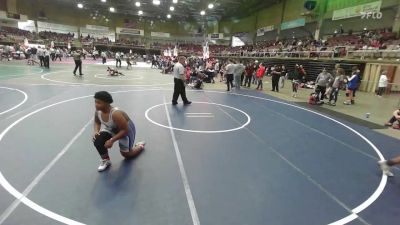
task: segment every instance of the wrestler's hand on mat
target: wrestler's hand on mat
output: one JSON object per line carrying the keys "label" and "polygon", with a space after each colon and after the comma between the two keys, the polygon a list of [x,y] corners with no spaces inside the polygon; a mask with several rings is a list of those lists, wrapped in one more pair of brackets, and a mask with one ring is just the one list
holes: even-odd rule
{"label": "wrestler's hand on mat", "polygon": [[114,142],[110,139],[111,140],[106,141],[104,147],[108,149],[112,147]]}

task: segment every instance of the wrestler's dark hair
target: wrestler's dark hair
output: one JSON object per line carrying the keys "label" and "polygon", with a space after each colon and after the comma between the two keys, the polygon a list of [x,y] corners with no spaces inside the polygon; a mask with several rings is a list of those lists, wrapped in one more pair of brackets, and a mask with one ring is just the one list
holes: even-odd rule
{"label": "wrestler's dark hair", "polygon": [[105,91],[98,91],[100,92],[96,92],[94,96],[95,99],[100,100],[109,104],[113,103],[113,99],[110,93],[109,93]]}

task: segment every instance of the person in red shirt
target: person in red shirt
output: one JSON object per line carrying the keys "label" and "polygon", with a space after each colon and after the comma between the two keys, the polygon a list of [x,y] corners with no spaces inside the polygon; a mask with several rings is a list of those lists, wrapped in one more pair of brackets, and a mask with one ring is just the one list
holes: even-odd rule
{"label": "person in red shirt", "polygon": [[259,67],[256,73],[257,81],[258,79],[258,84],[256,90],[262,90],[263,88],[263,84],[262,82],[266,69],[262,63],[260,63]]}

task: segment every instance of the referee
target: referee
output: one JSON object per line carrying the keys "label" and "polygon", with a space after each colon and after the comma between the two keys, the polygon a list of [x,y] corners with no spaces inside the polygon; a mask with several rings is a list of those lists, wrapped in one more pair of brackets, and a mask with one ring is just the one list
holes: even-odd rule
{"label": "referee", "polygon": [[78,50],[73,53],[73,58],[75,62],[75,68],[73,72],[74,76],[76,76],[76,72],[79,67],[79,74],[80,76],[84,75],[82,73],[82,63],[81,56],[82,54],[80,50]]}
{"label": "referee", "polygon": [[174,90],[172,102],[172,105],[177,105],[178,103],[177,101],[180,95],[183,101],[184,105],[190,105],[192,102],[189,101],[186,96],[185,86],[184,81],[186,80],[185,73],[185,67],[182,65],[186,63],[185,62],[186,58],[184,56],[180,56],[178,61],[174,66],[173,72],[174,74]]}

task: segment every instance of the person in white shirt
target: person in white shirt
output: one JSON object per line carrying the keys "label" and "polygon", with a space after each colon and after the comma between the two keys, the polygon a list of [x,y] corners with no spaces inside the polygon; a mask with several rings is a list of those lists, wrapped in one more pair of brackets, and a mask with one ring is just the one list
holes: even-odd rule
{"label": "person in white shirt", "polygon": [[225,68],[225,72],[227,87],[227,91],[230,91],[231,88],[233,88],[233,83],[234,75],[235,65],[232,60],[228,60],[228,64]]}
{"label": "person in white shirt", "polygon": [[184,56],[180,56],[177,63],[175,64],[173,69],[174,79],[174,91],[172,101],[172,105],[177,105],[179,96],[181,96],[184,105],[189,105],[192,103],[187,99],[186,94],[184,81],[186,80],[185,71],[185,67],[183,66],[185,63],[186,58]]}
{"label": "person in white shirt", "polygon": [[[116,67],[118,67],[116,68],[121,67],[121,56],[119,52],[118,51],[115,55],[116,61]],[[119,63],[119,66],[118,65]]]}
{"label": "person in white shirt", "polygon": [[54,48],[50,48],[50,56],[52,61],[55,61],[56,50]]}
{"label": "person in white shirt", "polygon": [[44,63],[44,51],[41,47],[40,45],[38,48],[37,56],[38,55],[40,63],[40,66],[43,67]]}
{"label": "person in white shirt", "polygon": [[377,95],[381,97],[385,91],[388,85],[388,79],[386,74],[388,73],[385,71],[383,71],[379,79],[378,88],[378,90]]}
{"label": "person in white shirt", "polygon": [[59,48],[57,48],[55,52],[55,60],[54,61],[58,60],[56,59],[58,58],[60,62],[61,60],[61,52]]}

